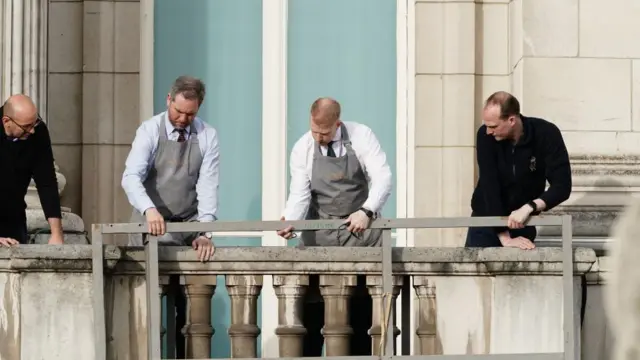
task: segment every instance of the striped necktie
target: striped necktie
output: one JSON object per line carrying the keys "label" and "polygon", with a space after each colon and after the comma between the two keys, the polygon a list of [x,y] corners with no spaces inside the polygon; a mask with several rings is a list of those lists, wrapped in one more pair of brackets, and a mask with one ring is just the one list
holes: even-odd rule
{"label": "striped necktie", "polygon": [[178,142],[180,143],[185,141],[185,136],[186,130],[184,129],[176,129],[177,132],[178,130],[179,135],[177,141]]}

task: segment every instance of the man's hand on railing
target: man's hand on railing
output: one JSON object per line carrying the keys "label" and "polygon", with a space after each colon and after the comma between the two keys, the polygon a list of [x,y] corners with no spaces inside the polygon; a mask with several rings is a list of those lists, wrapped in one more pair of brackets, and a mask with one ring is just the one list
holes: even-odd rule
{"label": "man's hand on railing", "polygon": [[0,246],[12,246],[19,245],[19,242],[16,240],[12,238],[10,238],[0,237]]}
{"label": "man's hand on railing", "polygon": [[198,255],[198,259],[202,262],[209,261],[213,255],[215,251],[215,247],[212,240],[209,239],[204,236],[198,236],[192,243],[193,249],[197,251]]}
{"label": "man's hand on railing", "polygon": [[[290,225],[283,229],[277,231],[277,234],[285,239],[289,239],[294,238],[294,230],[293,226]],[[285,217],[281,217],[280,221],[285,221]]]}
{"label": "man's hand on railing", "polygon": [[500,241],[504,247],[514,247],[526,250],[534,249],[535,247],[534,243],[532,242],[528,239],[524,237],[520,237],[512,238],[509,236],[507,236],[503,238],[501,236]]}
{"label": "man's hand on railing", "polygon": [[166,227],[165,226],[165,222],[163,217],[156,208],[150,208],[145,211],[146,220],[148,224],[148,230],[151,235],[158,236],[164,235]]}
{"label": "man's hand on railing", "polygon": [[513,211],[508,218],[508,227],[512,229],[520,229],[525,227],[527,221],[528,221],[535,210],[529,203],[524,205],[518,209]]}

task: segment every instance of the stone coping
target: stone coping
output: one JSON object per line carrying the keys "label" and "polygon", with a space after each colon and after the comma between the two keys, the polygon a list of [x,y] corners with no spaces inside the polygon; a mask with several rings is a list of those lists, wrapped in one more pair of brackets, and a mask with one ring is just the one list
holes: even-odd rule
{"label": "stone coping", "polygon": [[[198,261],[194,250],[188,247],[160,247],[159,252],[160,272],[164,274],[308,274],[312,273],[351,274],[381,274],[381,248],[314,248],[300,249],[289,247],[218,247],[213,259],[205,264]],[[394,248],[392,253],[394,275],[440,275],[485,276],[505,274],[518,275],[562,275],[562,253],[560,248],[545,247],[529,251],[507,248],[468,249],[464,248]],[[91,272],[92,250],[91,245],[25,245],[12,248],[0,248],[0,271],[35,272]],[[106,271],[117,274],[143,274],[145,254],[143,248],[129,248],[106,245],[104,249]],[[575,248],[573,252],[575,275],[581,275],[592,270],[597,260],[594,250],[586,248]]]}

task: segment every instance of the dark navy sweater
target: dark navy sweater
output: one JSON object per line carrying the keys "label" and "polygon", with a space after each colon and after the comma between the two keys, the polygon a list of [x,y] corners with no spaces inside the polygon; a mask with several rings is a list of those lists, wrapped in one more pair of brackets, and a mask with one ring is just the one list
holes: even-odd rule
{"label": "dark navy sweater", "polygon": [[[30,181],[34,179],[46,218],[61,218],[61,211],[57,180],[55,175],[54,162],[49,132],[46,124],[42,123],[36,128],[34,133],[25,140],[14,141],[8,138],[1,123],[0,126],[0,187],[2,194],[0,208],[0,227],[22,227],[26,221],[25,209],[26,205],[24,200]],[[0,118],[3,113],[2,107],[0,107]]]}
{"label": "dark navy sweater", "polygon": [[[492,136],[486,134],[486,126],[481,126],[477,133],[476,151],[479,170],[479,179],[473,194],[471,204],[474,216],[506,216],[531,201],[539,198],[546,203],[546,211],[550,210],[569,198],[572,187],[572,180],[569,156],[560,131],[556,125],[543,119],[522,116],[523,135],[515,146],[511,140],[498,141]],[[550,187],[545,191],[547,180]]]}

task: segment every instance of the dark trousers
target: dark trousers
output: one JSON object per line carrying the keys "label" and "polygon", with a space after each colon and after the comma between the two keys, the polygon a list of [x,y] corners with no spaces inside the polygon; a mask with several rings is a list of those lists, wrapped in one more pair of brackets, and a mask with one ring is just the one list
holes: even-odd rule
{"label": "dark trousers", "polygon": [[[503,247],[494,228],[488,227],[470,227],[468,230],[466,240],[465,247]],[[511,229],[509,232],[512,238],[522,236],[534,242],[538,232],[534,226],[528,226],[521,229]]]}
{"label": "dark trousers", "polygon": [[[353,333],[350,338],[350,355],[359,356],[371,355],[372,340],[368,332],[372,323],[371,319],[372,315],[372,301],[366,287],[366,276],[358,275],[358,283],[354,292],[349,301],[349,307],[348,311],[350,320],[350,324],[353,329]],[[303,357],[315,357],[322,356],[323,340],[321,330],[324,325],[324,302],[309,302],[305,301],[303,312],[303,323],[307,330],[304,340],[303,349]],[[310,275],[310,282],[307,294],[305,300],[317,299],[319,290],[319,275]]]}
{"label": "dark trousers", "polygon": [[29,239],[28,237],[26,223],[24,222],[18,222],[16,223],[0,223],[0,237],[12,238],[16,240],[22,244],[27,244]]}

